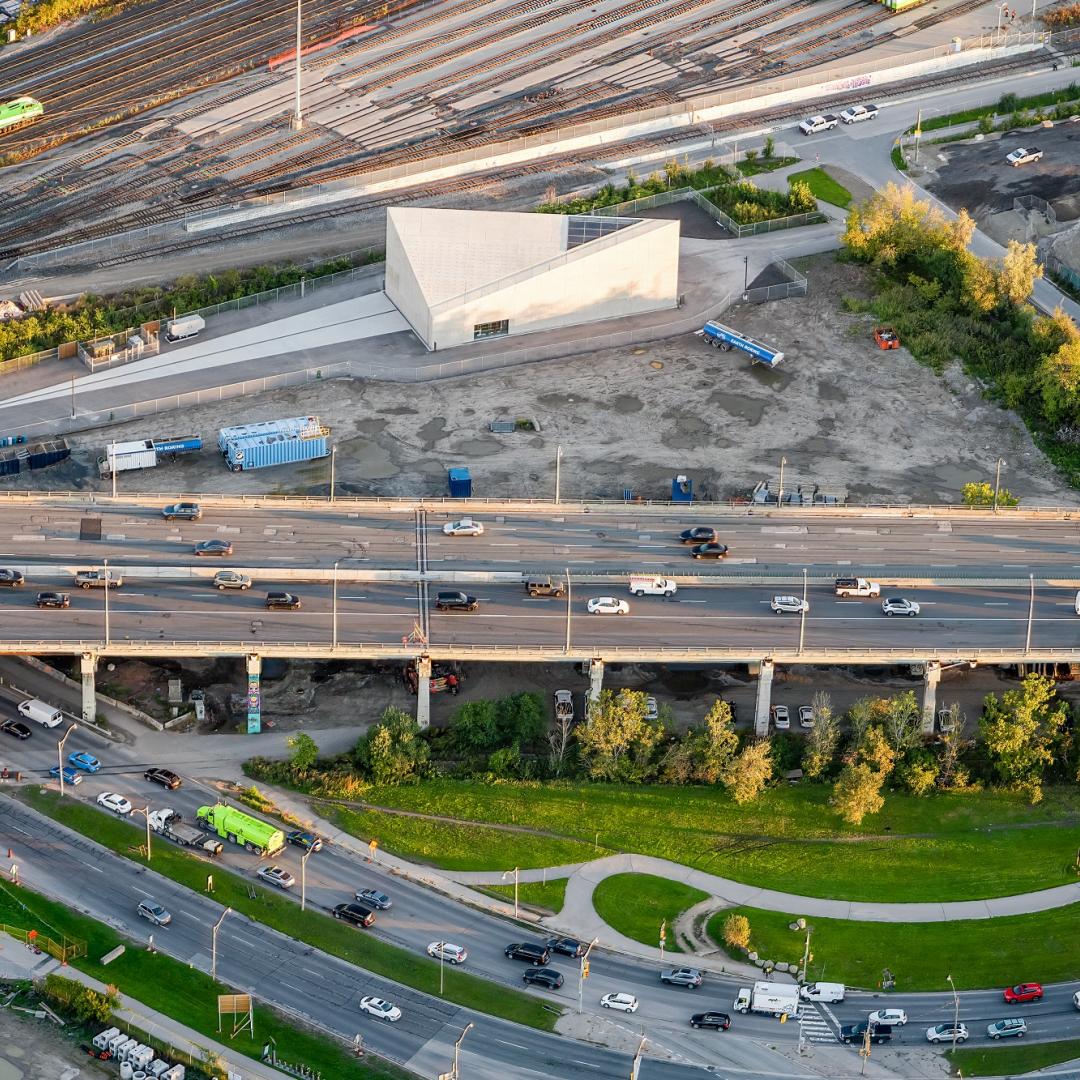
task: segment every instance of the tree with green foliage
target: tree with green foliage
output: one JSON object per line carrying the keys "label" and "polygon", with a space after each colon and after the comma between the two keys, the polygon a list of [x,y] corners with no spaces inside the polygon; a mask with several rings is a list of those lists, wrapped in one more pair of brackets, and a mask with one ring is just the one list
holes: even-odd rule
{"label": "tree with green foliage", "polygon": [[811,703],[814,723],[812,728],[807,732],[806,745],[802,766],[805,777],[812,780],[819,779],[827,775],[832,766],[840,740],[840,730],[838,720],[834,713],[830,696],[825,692],[820,691],[814,694]]}
{"label": "tree with green foliage", "polygon": [[767,161],[771,161],[775,155],[775,141],[772,135],[768,135],[764,141],[762,152],[762,158]]}
{"label": "tree with green foliage", "polygon": [[906,690],[888,700],[888,706],[883,728],[883,735],[897,758],[903,757],[905,753],[921,744],[923,712],[922,707],[913,690]]}
{"label": "tree with green foliage", "polygon": [[980,730],[986,751],[1001,783],[1026,793],[1032,804],[1041,802],[1044,773],[1054,762],[1056,753],[1062,740],[1068,715],[1067,705],[1057,699],[1054,681],[1036,673],[1029,673],[1018,689],[1008,690],[1000,698],[992,693],[985,698]]}
{"label": "tree with green foliage", "polygon": [[591,705],[588,722],[577,729],[577,741],[582,762],[590,778],[596,780],[633,782],[640,783],[654,774],[653,753],[664,734],[661,722],[651,722],[646,719],[647,708],[646,695],[638,691],[624,690],[614,691],[602,690],[597,701]]}
{"label": "tree with green foliage", "polygon": [[113,1012],[121,1006],[117,987],[109,985],[103,993],[86,986],[80,982],[54,974],[48,974],[43,983],[44,996],[60,1010],[70,1012],[83,1024],[104,1025],[112,1019]]}
{"label": "tree with green foliage", "polygon": [[700,728],[691,728],[682,739],[672,744],[664,755],[660,765],[660,778],[665,783],[716,783],[738,748],[738,736],[734,729],[730,704],[718,698],[709,709]]}
{"label": "tree with green foliage", "polygon": [[867,816],[878,812],[884,806],[884,798],[881,792],[885,779],[885,775],[865,762],[851,762],[844,766],[835,784],[830,802],[844,820],[857,826]]}
{"label": "tree with green foliage", "polygon": [[[963,485],[961,491],[962,504],[969,507],[992,507],[994,503],[994,487],[988,482],[970,482]],[[997,502],[999,506],[1010,507],[1019,505],[1020,499],[1012,494],[1007,488],[1001,488],[998,492]]]}
{"label": "tree with green foliage", "polygon": [[542,696],[538,692],[520,692],[495,701],[495,722],[498,740],[501,745],[509,745],[517,742],[524,746],[536,745],[543,739],[546,723]]}
{"label": "tree with green foliage", "polygon": [[748,742],[739,754],[734,757],[723,770],[720,779],[735,802],[741,805],[756,800],[765,789],[773,776],[772,745],[769,737]]}
{"label": "tree with green foliage", "polygon": [[359,763],[367,772],[373,782],[380,785],[397,785],[415,782],[427,775],[430,755],[429,745],[423,738],[416,721],[410,714],[391,706],[386,709],[380,719],[358,743],[355,755]]}
{"label": "tree with green foliage", "polygon": [[450,743],[459,752],[466,755],[488,753],[499,745],[499,731],[496,715],[496,706],[494,701],[486,700],[464,702],[455,711],[450,719],[447,730]]}
{"label": "tree with green foliage", "polygon": [[313,767],[319,755],[319,747],[312,737],[304,732],[298,732],[288,736],[287,745],[291,751],[290,762],[291,766],[298,771],[303,772]]}

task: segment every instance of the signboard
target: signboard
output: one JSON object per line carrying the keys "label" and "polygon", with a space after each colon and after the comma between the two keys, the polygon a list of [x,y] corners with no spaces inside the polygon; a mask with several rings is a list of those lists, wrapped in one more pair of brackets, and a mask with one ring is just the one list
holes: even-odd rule
{"label": "signboard", "polygon": [[261,704],[260,675],[256,673],[248,673],[247,703],[247,734],[256,734],[261,732]]}

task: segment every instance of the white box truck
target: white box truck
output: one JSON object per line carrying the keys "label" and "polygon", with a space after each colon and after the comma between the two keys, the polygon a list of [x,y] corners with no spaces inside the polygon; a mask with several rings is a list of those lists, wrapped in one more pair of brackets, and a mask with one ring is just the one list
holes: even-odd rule
{"label": "white box truck", "polygon": [[751,1011],[778,1016],[784,1015],[793,1016],[797,1015],[799,1004],[799,988],[793,984],[758,981],[750,988],[741,988],[734,1003],[734,1010],[744,1014]]}
{"label": "white box truck", "polygon": [[677,585],[675,581],[664,577],[652,575],[636,575],[630,577],[629,590],[634,596],[653,595],[671,596],[677,591]]}
{"label": "white box truck", "polygon": [[138,469],[155,467],[157,463],[157,452],[152,439],[124,442],[117,442],[106,447],[106,455],[98,460],[100,476],[107,477],[115,473]]}
{"label": "white box truck", "polygon": [[800,989],[800,996],[803,1000],[828,1003],[838,1003],[843,1002],[845,995],[845,984],[830,982],[818,982],[805,985]]}
{"label": "white box truck", "polygon": [[63,722],[63,714],[58,708],[38,699],[28,699],[18,704],[17,708],[20,714],[48,728],[55,728]]}
{"label": "white box truck", "polygon": [[205,328],[205,323],[202,317],[198,315],[187,315],[167,322],[166,337],[168,341],[177,341],[196,336]]}

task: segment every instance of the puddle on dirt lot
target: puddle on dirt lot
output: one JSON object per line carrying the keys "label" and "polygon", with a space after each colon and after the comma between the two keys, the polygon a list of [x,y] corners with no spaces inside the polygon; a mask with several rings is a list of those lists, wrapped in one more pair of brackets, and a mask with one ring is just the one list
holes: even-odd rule
{"label": "puddle on dirt lot", "polygon": [[389,421],[385,419],[379,419],[374,418],[358,421],[355,426],[357,431],[362,434],[369,435],[379,435],[388,425]]}
{"label": "puddle on dirt lot", "polygon": [[722,411],[733,417],[738,417],[747,421],[751,427],[756,426],[761,420],[764,414],[766,403],[762,400],[722,390],[713,392],[708,398],[706,403],[716,406]]}
{"label": "puddle on dirt lot", "polygon": [[411,406],[404,405],[400,406],[384,407],[381,411],[387,415],[415,415],[419,413],[418,409]]}
{"label": "puddle on dirt lot", "polygon": [[615,397],[611,404],[616,413],[624,415],[635,413],[641,411],[643,407],[642,401],[636,396],[625,394],[620,394]]}
{"label": "puddle on dirt lot", "polygon": [[451,452],[464,455],[472,455],[478,457],[487,457],[501,453],[504,448],[501,443],[494,439],[475,438],[463,440],[454,444],[451,448]]}
{"label": "puddle on dirt lot", "polygon": [[662,444],[675,449],[691,449],[700,447],[705,440],[712,443],[710,423],[698,417],[675,414],[667,414],[667,418],[673,421],[674,430],[664,432],[661,436]]}
{"label": "puddle on dirt lot", "polygon": [[817,389],[819,400],[825,401],[846,402],[849,397],[848,393],[840,387],[834,384],[826,382],[819,382]]}
{"label": "puddle on dirt lot", "polygon": [[434,417],[418,429],[417,434],[427,449],[433,448],[434,444],[446,435],[446,421],[440,417]]}
{"label": "puddle on dirt lot", "polygon": [[360,438],[344,441],[337,454],[339,471],[347,462],[348,472],[353,479],[372,480],[382,479],[395,476],[400,470],[393,462],[387,449],[375,442]]}

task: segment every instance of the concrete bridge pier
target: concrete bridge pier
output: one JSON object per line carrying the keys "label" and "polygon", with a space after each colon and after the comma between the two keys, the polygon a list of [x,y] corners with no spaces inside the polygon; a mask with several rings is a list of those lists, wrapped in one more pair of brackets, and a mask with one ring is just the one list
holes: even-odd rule
{"label": "concrete bridge pier", "polygon": [[421,730],[429,728],[430,722],[431,701],[430,696],[430,682],[432,671],[432,663],[430,657],[424,656],[418,659],[416,664],[417,672],[417,699],[416,718],[418,726]]}
{"label": "concrete bridge pier", "polygon": [[927,734],[933,734],[935,727],[935,721],[937,706],[937,691],[941,676],[941,664],[936,661],[927,661],[925,667],[923,690],[922,733]]}
{"label": "concrete bridge pier", "polygon": [[89,722],[94,722],[96,715],[96,669],[98,658],[96,653],[86,652],[81,655],[82,697],[82,720]]}
{"label": "concrete bridge pier", "polygon": [[604,661],[600,658],[594,658],[590,660],[589,675],[590,680],[589,697],[590,701],[594,702],[598,700],[602,689],[604,669]]}
{"label": "concrete bridge pier", "polygon": [[770,659],[763,659],[760,664],[758,675],[754,733],[756,737],[762,738],[768,735],[769,729],[771,698],[771,687],[774,671],[774,662]]}

